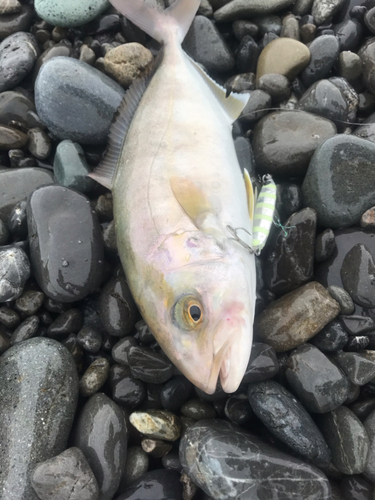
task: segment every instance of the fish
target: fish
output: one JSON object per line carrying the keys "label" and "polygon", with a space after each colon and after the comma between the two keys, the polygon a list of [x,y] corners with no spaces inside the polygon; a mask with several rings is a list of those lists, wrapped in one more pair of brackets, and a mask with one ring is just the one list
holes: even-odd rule
{"label": "fish", "polygon": [[201,66],[191,59],[181,46],[200,4],[200,0],[177,0],[165,10],[152,9],[144,0],[110,0],[113,6],[128,19],[162,45],[153,70],[144,78],[134,82],[127,92],[110,130],[108,150],[102,162],[90,176],[113,191],[115,229],[119,254],[132,295],[144,319],[164,352],[179,370],[196,386],[207,394],[214,394],[219,381],[224,392],[233,393],[238,389],[248,365],[252,346],[256,293],[255,255],[251,250],[255,200],[253,186],[247,169],[242,173],[237,157],[232,136],[232,126],[247,103],[250,94],[230,94],[210,77]]}

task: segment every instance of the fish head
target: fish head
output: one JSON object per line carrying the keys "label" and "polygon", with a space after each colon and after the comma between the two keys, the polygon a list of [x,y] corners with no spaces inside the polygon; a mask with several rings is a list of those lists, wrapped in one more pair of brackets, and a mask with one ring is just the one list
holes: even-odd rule
{"label": "fish head", "polygon": [[231,255],[225,252],[215,252],[209,256],[206,248],[204,259],[194,259],[186,265],[171,269],[164,276],[163,285],[158,287],[158,297],[154,295],[154,313],[152,319],[145,318],[164,351],[181,372],[195,385],[210,395],[215,392],[219,378],[224,391],[230,393],[236,391],[241,382],[249,361],[252,342],[255,290],[255,273],[254,256],[242,251]]}

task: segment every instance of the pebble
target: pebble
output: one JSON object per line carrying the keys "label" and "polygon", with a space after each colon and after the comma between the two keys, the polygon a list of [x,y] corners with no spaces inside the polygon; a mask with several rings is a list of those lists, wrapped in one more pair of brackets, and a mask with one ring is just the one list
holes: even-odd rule
{"label": "pebble", "polygon": [[5,223],[0,219],[0,246],[2,246],[6,244],[9,240],[10,236],[10,234],[7,227]]}
{"label": "pebble", "polygon": [[1,405],[0,410],[1,425],[0,481],[1,495],[8,500],[39,500],[31,488],[30,474],[37,464],[53,457],[64,451],[73,421],[78,395],[78,380],[73,359],[65,347],[53,340],[42,338],[36,338],[22,342],[11,348],[0,357],[0,371],[2,383],[0,390]]}
{"label": "pebble", "polygon": [[[334,32],[339,41],[340,47],[340,51],[349,51],[357,48],[358,45],[361,41],[363,34],[363,30],[362,23],[355,19],[348,19],[340,23],[334,25]],[[358,58],[357,54],[355,54]]]}
{"label": "pebble", "polygon": [[360,474],[364,472],[366,467],[370,444],[369,438],[365,428],[357,416],[346,407],[342,406],[329,413],[320,416],[318,423],[327,442],[332,454],[332,463],[339,471],[345,474]]}
{"label": "pebble", "polygon": [[18,12],[11,13],[0,15],[0,40],[2,40],[13,34],[17,32],[24,32],[28,31],[32,23],[34,16],[34,11],[31,5],[22,5],[20,11]]}
{"label": "pebble", "polygon": [[142,45],[136,42],[123,44],[110,50],[105,54],[104,61],[104,66],[105,72],[123,87],[128,88],[135,80],[143,77],[151,67],[154,61],[152,53]]}
{"label": "pebble", "polygon": [[259,57],[258,62],[256,75],[257,81],[264,75],[270,73],[274,74],[275,73],[283,75],[291,80],[304,68],[308,65],[311,56],[308,48],[302,42],[288,38],[277,38],[269,43],[262,51]]}
{"label": "pebble", "polygon": [[375,330],[375,322],[373,318],[356,315],[341,315],[340,319],[346,331],[351,335],[358,336],[366,333]]}
{"label": "pebble", "polygon": [[57,338],[68,335],[72,333],[78,333],[82,327],[83,321],[82,314],[80,310],[75,308],[72,308],[67,310],[62,313],[53,321],[49,327],[47,332],[50,337]]}
{"label": "pebble", "polygon": [[250,124],[266,114],[266,111],[271,105],[272,100],[270,95],[262,90],[254,90],[249,92],[250,97],[247,103],[240,116],[241,123],[243,123],[246,125]]}
{"label": "pebble", "polygon": [[254,342],[252,348],[249,362],[242,381],[244,383],[260,382],[274,377],[279,371],[279,365],[274,348],[267,344],[256,342]]}
{"label": "pebble", "polygon": [[359,51],[358,54],[362,62],[362,72],[363,80],[367,89],[374,94],[375,88],[375,76],[373,73],[373,69],[375,61],[375,38],[373,37],[366,41]]}
{"label": "pebble", "polygon": [[347,343],[349,339],[348,333],[342,328],[341,322],[337,320],[334,320],[329,323],[316,335],[310,339],[311,343],[322,351],[325,352],[337,352],[344,348]]}
{"label": "pebble", "polygon": [[162,458],[172,450],[172,445],[164,441],[155,439],[145,438],[141,442],[142,449],[151,456],[155,458]]}
{"label": "pebble", "polygon": [[267,288],[277,295],[285,294],[301,286],[311,279],[313,272],[314,254],[315,238],[317,218],[315,210],[309,208],[305,208],[291,216],[284,224],[287,229],[281,228],[275,237],[273,245],[269,247],[268,254],[265,266],[265,280]]}
{"label": "pebble", "polygon": [[362,216],[360,222],[361,227],[366,228],[375,228],[375,207],[372,207],[366,211]]}
{"label": "pebble", "polygon": [[373,486],[362,477],[360,476],[346,476],[341,480],[340,485],[341,492],[343,496],[343,500],[350,500],[354,499],[359,500],[372,500]]}
{"label": "pebble", "polygon": [[31,260],[38,283],[44,293],[54,300],[65,302],[72,302],[81,300],[98,287],[102,279],[103,267],[103,246],[100,226],[95,215],[92,211],[88,199],[83,195],[70,189],[55,185],[43,187],[36,190],[28,200],[27,212]]}
{"label": "pebble", "polygon": [[334,234],[331,229],[327,229],[318,235],[315,241],[315,262],[321,262],[329,258],[332,254],[336,246]]}
{"label": "pebble", "polygon": [[369,10],[366,13],[364,17],[364,20],[365,24],[370,31],[374,34],[375,32],[375,7],[374,7]]}
{"label": "pebble", "polygon": [[55,500],[99,500],[99,490],[97,481],[82,451],[79,448],[73,447],[68,449],[56,456],[37,465],[32,474],[31,479],[31,483],[40,500],[49,500],[53,498]]}
{"label": "pebble", "polygon": [[339,11],[341,7],[345,0],[314,0],[312,7],[312,14],[317,25],[322,24]]}
{"label": "pebble", "polygon": [[45,297],[43,293],[39,291],[33,290],[28,290],[23,293],[15,302],[15,309],[22,314],[29,316],[35,314],[42,305]]}
{"label": "pebble", "polygon": [[155,352],[149,348],[133,346],[128,350],[128,362],[133,376],[147,383],[156,384],[160,384],[166,382],[172,377],[174,369],[172,364],[164,354]]}
{"label": "pebble", "polygon": [[77,337],[77,341],[80,346],[86,351],[91,353],[95,353],[99,352],[102,344],[102,335],[100,331],[91,326],[83,326],[83,328],[78,332]]}
{"label": "pebble", "polygon": [[347,399],[350,388],[350,382],[339,368],[334,364],[317,348],[308,344],[306,344],[293,351],[288,360],[286,372],[286,376],[289,384],[292,389],[297,395],[307,410],[314,413],[325,413],[333,410],[337,408]]}
{"label": "pebble", "polygon": [[15,240],[23,240],[27,238],[28,234],[27,221],[27,217],[26,212],[27,204],[26,199],[17,203],[13,208],[9,216],[8,221],[8,228],[12,235]]}
{"label": "pebble", "polygon": [[164,384],[160,395],[161,399],[161,403],[164,409],[173,412],[177,412],[190,397],[193,388],[193,384],[189,380],[182,376],[178,376],[171,379]]}
{"label": "pebble", "polygon": [[339,55],[340,50],[338,38],[332,35],[323,35],[314,39],[312,43],[309,46],[311,57],[309,64],[304,69],[301,73],[301,79],[306,88],[310,87],[313,83],[326,77],[335,63]]}
{"label": "pebble", "polygon": [[[83,144],[101,144],[107,141],[108,133],[114,114],[124,95],[124,91],[121,86],[99,71],[83,62],[67,57],[55,57],[50,59],[41,67],[35,85],[35,104],[39,117],[54,135],[63,140],[68,139]],[[60,99],[56,100],[55,95],[60,95]]]}
{"label": "pebble", "polygon": [[82,193],[90,192],[95,187],[95,181],[87,176],[91,171],[86,161],[83,149],[80,145],[69,140],[61,141],[56,149],[56,153],[54,159],[54,172],[55,180],[60,184],[64,186],[78,191]]}
{"label": "pebble", "polygon": [[61,43],[57,43],[47,48],[38,58],[35,64],[32,74],[33,81],[35,82],[42,66],[48,61],[53,58],[61,56],[66,57],[75,58],[76,54],[71,44],[66,44],[64,40],[62,40]]}
{"label": "pebble", "polygon": [[136,321],[138,318],[138,311],[129,289],[125,276],[121,273],[118,277],[111,279],[103,288],[100,295],[99,312],[102,323],[106,331],[111,335],[117,337],[122,337],[131,333],[135,326]]}
{"label": "pebble", "polygon": [[251,407],[256,415],[268,429],[275,436],[300,456],[317,466],[325,467],[331,462],[331,455],[327,445],[321,433],[308,413],[302,405],[293,395],[277,382],[271,381],[265,382],[253,383],[248,386],[248,396]]}
{"label": "pebble", "polygon": [[182,467],[179,459],[179,455],[178,450],[171,450],[168,454],[163,457],[162,460],[163,466],[167,469],[172,470],[180,474],[182,471]]}
{"label": "pebble", "polygon": [[113,199],[111,193],[107,193],[107,194],[99,196],[94,205],[95,212],[97,213],[100,222],[113,221]]}
{"label": "pebble", "polygon": [[294,213],[300,211],[303,205],[302,192],[299,185],[291,183],[286,182],[284,183],[277,184],[277,190],[276,209],[279,215],[280,219],[285,220],[289,217]]}
{"label": "pebble", "polygon": [[240,42],[235,54],[236,56],[236,67],[237,71],[241,74],[254,74],[256,67],[260,51],[258,44],[255,41],[251,35],[245,35]]}
{"label": "pebble", "polygon": [[280,74],[266,74],[261,77],[258,82],[258,88],[268,93],[272,97],[273,102],[277,102],[285,100],[289,98],[291,93],[290,84],[288,79],[284,76]]}
{"label": "pebble", "polygon": [[320,80],[309,87],[298,103],[298,109],[299,109],[320,115],[334,121],[344,122],[349,120],[349,107],[345,95],[339,87],[329,80]]}
{"label": "pebble", "polygon": [[0,150],[7,150],[22,148],[27,144],[28,140],[28,136],[19,130],[6,126],[0,125]]}
{"label": "pebble", "polygon": [[218,22],[227,22],[234,21],[238,19],[247,19],[257,15],[265,15],[285,9],[293,5],[295,0],[233,0],[228,3],[225,1],[225,5],[221,5],[214,13],[214,19]]}
{"label": "pebble", "polygon": [[47,1],[39,0],[35,0],[35,9],[38,15],[39,16],[53,26],[73,28],[86,24],[94,19],[110,6],[108,0],[82,0],[78,3],[72,0],[51,0]]}
{"label": "pebble", "polygon": [[355,303],[367,308],[371,308],[375,307],[375,265],[374,260],[370,251],[364,244],[357,244],[346,255],[343,262],[340,273],[344,288],[350,295]]}
{"label": "pebble", "polygon": [[22,6],[18,0],[5,0],[0,7],[0,15],[5,15],[9,14],[18,13],[21,11]]}
{"label": "pebble", "polygon": [[182,405],[180,410],[183,415],[189,418],[191,418],[197,421],[201,420],[212,419],[216,417],[216,413],[214,408],[207,402],[199,399],[191,399]]}
{"label": "pebble", "polygon": [[80,394],[84,397],[90,397],[96,393],[100,390],[107,380],[109,373],[110,367],[109,363],[107,359],[102,357],[97,358],[99,359],[94,360],[86,371],[83,375],[79,383]]}
{"label": "pebble", "polygon": [[179,475],[170,470],[158,469],[143,474],[125,488],[123,490],[120,495],[115,497],[114,500],[144,500],[148,499],[153,500],[183,500],[182,493],[182,486],[180,480]]}
{"label": "pebble", "polygon": [[13,89],[19,83],[29,74],[39,54],[38,44],[35,38],[32,34],[21,31],[10,35],[0,43],[0,92]]}
{"label": "pebble", "polygon": [[147,397],[147,391],[144,382],[133,377],[130,371],[129,367],[114,364],[111,368],[109,379],[112,394],[112,398],[116,403],[124,405],[130,408],[134,408],[140,405]]}
{"label": "pebble", "polygon": [[39,325],[39,317],[33,315],[25,319],[13,332],[10,338],[10,345],[14,345],[18,343],[33,337],[37,334],[38,329]]}
{"label": "pebble", "polygon": [[[216,500],[221,500],[255,498],[271,498],[275,500],[284,500],[291,499],[292,495],[296,498],[315,498],[321,500],[330,500],[330,487],[327,479],[322,472],[298,459],[277,450],[257,437],[246,433],[241,428],[222,420],[199,421],[187,430],[180,442],[180,460],[186,474],[208,495]],[[283,487],[280,488],[279,478],[283,478]]]}
{"label": "pebble", "polygon": [[154,439],[160,439],[170,441],[175,441],[180,437],[181,429],[181,425],[180,420],[177,416],[170,412],[165,410],[148,410],[147,412],[137,411],[132,413],[129,418],[132,425],[141,433],[147,437]]}
{"label": "pebble", "polygon": [[349,82],[354,81],[360,77],[362,73],[362,64],[361,60],[358,55],[353,53],[349,51],[344,51],[340,53],[338,65],[339,65],[339,76],[346,78]]}
{"label": "pebble", "polygon": [[119,363],[124,365],[128,365],[128,354],[130,347],[138,345],[137,341],[131,336],[125,336],[114,345],[111,352],[113,360],[117,363]]}
{"label": "pebble", "polygon": [[98,482],[100,500],[111,500],[116,492],[125,469],[127,441],[128,437],[126,422],[122,411],[112,400],[102,393],[97,393],[88,400],[80,412],[75,428],[74,445],[80,449],[84,454]]}
{"label": "pebble", "polygon": [[[317,211],[319,224],[325,227],[334,228],[350,226],[359,222],[364,211],[375,204],[375,191],[372,179],[374,175],[372,166],[375,159],[375,143],[353,136],[339,134],[323,143],[315,152],[310,164],[302,186],[305,203]],[[350,183],[351,189],[346,188]]]}
{"label": "pebble", "polygon": [[334,136],[337,132],[335,124],[327,119],[307,112],[297,111],[278,111],[269,114],[257,122],[254,128],[252,143],[257,167],[261,173],[276,175],[304,175],[309,165],[310,160],[316,149],[326,140]]}
{"label": "pebble", "polygon": [[360,353],[352,352],[338,352],[333,359],[341,368],[348,377],[352,383],[361,386],[366,384],[373,378],[375,377],[375,359],[367,359],[366,356]]}
{"label": "pebble", "polygon": [[318,282],[311,282],[291,292],[270,304],[266,308],[255,320],[254,329],[256,338],[265,342],[273,347],[278,352],[284,352],[292,349],[302,344],[318,333],[323,327],[337,316],[340,310],[338,304]]}
{"label": "pebble", "polygon": [[6,327],[4,328],[12,329],[16,328],[20,323],[20,318],[17,312],[10,308],[6,306],[2,306],[1,308],[0,306],[0,324],[1,324]]}
{"label": "pebble", "polygon": [[0,251],[0,302],[3,302],[16,299],[22,294],[23,288],[27,280],[30,276],[30,264],[26,252],[20,248],[12,247]]}
{"label": "pebble", "polygon": [[149,467],[149,457],[147,453],[139,446],[130,446],[127,450],[127,455],[125,469],[118,491],[119,494],[123,493],[127,486],[134,481],[147,472]]}

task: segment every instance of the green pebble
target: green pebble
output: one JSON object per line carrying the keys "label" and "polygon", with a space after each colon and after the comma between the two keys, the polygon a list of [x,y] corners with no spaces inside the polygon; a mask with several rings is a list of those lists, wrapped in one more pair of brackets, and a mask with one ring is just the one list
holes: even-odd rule
{"label": "green pebble", "polygon": [[109,7],[109,1],[107,0],[35,0],[35,10],[39,16],[53,26],[72,28],[81,26],[93,20]]}
{"label": "green pebble", "polygon": [[64,140],[58,145],[54,160],[54,172],[55,180],[60,184],[66,187],[74,189],[82,193],[86,193],[93,189],[95,185],[95,181],[87,176],[91,171],[85,159],[83,150],[80,145],[69,140]]}

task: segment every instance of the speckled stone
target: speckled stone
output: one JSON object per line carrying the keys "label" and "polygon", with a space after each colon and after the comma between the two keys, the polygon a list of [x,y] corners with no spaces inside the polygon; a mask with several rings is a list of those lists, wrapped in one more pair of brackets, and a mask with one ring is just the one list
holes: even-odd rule
{"label": "speckled stone", "polygon": [[[222,420],[209,420],[196,423],[185,432],[180,444],[180,460],[184,470],[194,482],[210,496],[216,500],[248,500],[252,498],[260,498],[266,500],[286,500],[307,498],[323,500],[331,500],[330,487],[327,479],[320,470],[280,451],[265,443],[257,437],[246,433],[238,427]],[[280,478],[284,479],[280,488]]]}
{"label": "speckled stone", "polygon": [[126,43],[112,49],[106,53],[103,61],[105,72],[117,82],[125,88],[129,87],[133,82],[135,80],[143,77],[153,63],[154,59],[152,53],[142,45],[138,43]]}
{"label": "speckled stone", "polygon": [[163,439],[169,441],[174,441],[180,437],[181,427],[180,419],[172,413],[165,410],[148,410],[147,412],[137,411],[132,413],[129,418],[132,425],[145,436],[155,439]]}
{"label": "speckled stone", "polygon": [[325,325],[339,314],[340,309],[338,304],[318,282],[311,282],[287,294],[281,298],[273,302],[256,318],[254,326],[255,337],[267,343],[275,348],[276,352],[284,352],[304,343],[319,332]]}
{"label": "speckled stone", "polygon": [[82,377],[79,383],[80,393],[85,397],[89,397],[98,392],[105,383],[108,377],[110,367],[109,363],[107,359],[103,357],[98,357],[100,358],[94,360],[89,367],[85,372]]}
{"label": "speckled stone", "polygon": [[39,16],[53,26],[65,27],[72,28],[84,25],[94,19],[110,6],[108,0],[81,0],[77,2],[69,0],[35,0],[35,10]]}
{"label": "speckled stone", "polygon": [[312,11],[311,12],[313,16],[315,21],[318,25],[322,24],[332,16],[339,11],[341,7],[345,0],[314,0],[312,7]]}
{"label": "speckled stone", "polygon": [[352,383],[361,386],[365,384],[375,377],[375,359],[369,359],[361,353],[351,352],[343,352],[343,351],[336,354],[333,359],[341,368],[348,377]]}
{"label": "speckled stone", "polygon": [[332,35],[323,35],[314,39],[309,46],[311,57],[309,64],[305,67],[300,76],[303,84],[307,88],[317,81],[326,77],[337,60],[340,51],[339,42],[336,36]]}
{"label": "speckled stone", "polygon": [[122,490],[120,495],[115,497],[114,500],[183,500],[182,491],[182,486],[180,480],[179,475],[170,470],[158,469],[146,473],[137,478],[137,479]]}
{"label": "speckled stone", "polygon": [[30,276],[30,263],[27,255],[22,248],[12,247],[0,251],[0,302],[17,299],[21,295],[24,286],[27,280]]}
{"label": "speckled stone", "polygon": [[365,245],[359,243],[350,250],[345,257],[342,265],[340,273],[344,288],[350,295],[356,304],[366,308],[375,308],[375,265],[374,260],[370,251]]}
{"label": "speckled stone", "polygon": [[65,347],[53,340],[42,338],[35,338],[21,343],[8,350],[0,359],[0,375],[2,382],[0,389],[0,417],[2,424],[0,431],[1,448],[0,459],[0,497],[9,500],[39,500],[30,483],[30,472],[36,464],[52,457],[64,451],[73,421],[78,395],[78,381],[74,361]]}

